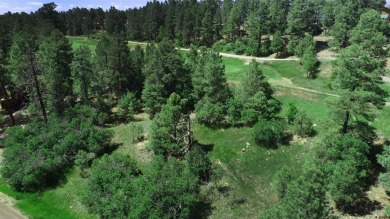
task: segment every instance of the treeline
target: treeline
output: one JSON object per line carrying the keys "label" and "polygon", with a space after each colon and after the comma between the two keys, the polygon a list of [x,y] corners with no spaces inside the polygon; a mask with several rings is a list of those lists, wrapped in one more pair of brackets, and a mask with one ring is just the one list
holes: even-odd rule
{"label": "treeline", "polygon": [[[336,48],[343,48],[347,46],[350,32],[357,23],[362,13],[368,9],[382,10],[386,1],[380,0],[371,0],[367,1],[353,0],[332,1],[320,0],[296,1],[282,0],[278,1],[272,0],[207,0],[203,1],[187,0],[170,0],[164,2],[154,1],[148,2],[144,7],[129,9],[122,11],[112,7],[106,11],[100,8],[94,9],[74,8],[64,12],[57,12],[52,10],[57,6],[53,3],[45,4],[42,8],[32,14],[20,13],[7,13],[0,16],[0,24],[2,32],[2,48],[6,51],[9,45],[12,34],[20,29],[49,34],[45,29],[50,30],[50,26],[54,26],[64,34],[73,36],[84,35],[89,35],[98,31],[105,31],[110,34],[120,34],[130,40],[143,41],[160,41],[166,38],[174,41],[177,46],[187,46],[194,45],[211,47],[212,46],[222,51],[226,51],[257,56],[267,56],[276,51],[280,56],[287,54],[295,54],[301,57],[301,52],[297,51],[301,42],[306,35],[314,36],[324,32],[335,37],[331,45]],[[275,46],[271,46],[271,40],[277,41]]]}

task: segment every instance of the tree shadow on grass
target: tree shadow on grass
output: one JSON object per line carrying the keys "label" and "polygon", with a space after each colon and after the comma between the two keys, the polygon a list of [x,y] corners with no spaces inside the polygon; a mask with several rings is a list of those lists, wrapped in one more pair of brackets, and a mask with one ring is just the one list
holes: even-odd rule
{"label": "tree shadow on grass", "polygon": [[373,211],[379,210],[383,208],[381,204],[377,201],[373,201],[369,199],[367,198],[369,197],[364,197],[362,198],[351,205],[346,206],[342,204],[340,204],[336,207],[343,209],[343,212],[346,213],[351,216],[356,216],[360,217],[365,216],[372,214]]}
{"label": "tree shadow on grass", "polygon": [[191,215],[188,217],[191,219],[208,219],[211,214],[213,209],[212,204],[211,202],[205,201],[198,201],[194,207],[195,208],[191,211]]}
{"label": "tree shadow on grass", "polygon": [[214,147],[214,144],[203,144],[199,143],[196,139],[193,143],[193,145],[196,145],[200,147],[203,151],[207,153],[213,151]]}
{"label": "tree shadow on grass", "polygon": [[[353,204],[347,205],[342,204],[344,203],[340,203],[337,207],[343,210],[343,212],[348,214],[352,216],[364,216],[371,215],[373,211],[383,209],[381,203],[375,200],[370,200],[366,195],[358,200],[356,200]],[[365,190],[367,191],[378,182],[378,178],[381,173],[386,170],[378,163],[377,159],[377,155],[382,154],[384,150],[384,145],[386,145],[390,142],[385,142],[383,146],[382,144],[376,145],[371,145],[368,157],[371,163],[371,168],[368,172],[368,175],[365,184]]]}

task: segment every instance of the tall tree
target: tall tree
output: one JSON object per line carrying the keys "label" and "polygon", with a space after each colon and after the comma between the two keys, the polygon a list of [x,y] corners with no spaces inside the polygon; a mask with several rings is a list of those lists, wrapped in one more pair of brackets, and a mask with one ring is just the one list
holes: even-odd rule
{"label": "tall tree", "polygon": [[[373,114],[370,114],[372,107],[380,108],[384,105],[387,94],[380,85],[383,83],[381,76],[385,75],[386,59],[386,53],[383,46],[387,44],[386,39],[383,35],[380,30],[381,25],[374,25],[381,23],[376,21],[379,17],[374,16],[374,12],[370,11],[362,15],[361,21],[357,27],[352,31],[354,34],[351,39],[352,46],[340,51],[340,58],[336,61],[333,72],[335,80],[334,84],[336,88],[340,89],[342,94],[338,104],[338,112],[344,114],[342,129],[343,134],[349,131],[352,116],[358,122],[363,118],[369,121],[373,120]],[[369,21],[372,27],[369,34],[372,38],[362,39],[359,35],[369,35],[362,26]]]}
{"label": "tall tree", "polygon": [[189,97],[191,90],[191,78],[190,71],[185,67],[183,59],[170,41],[162,41],[154,51],[146,58],[143,72],[146,78],[145,85],[142,95],[146,107],[151,116],[154,116],[166,102],[170,95],[174,92],[183,97]]}
{"label": "tall tree", "polygon": [[162,109],[160,113],[156,115],[151,125],[150,134],[150,141],[149,145],[157,155],[163,155],[166,159],[171,156],[182,158],[189,150],[192,143],[192,133],[190,121],[189,116],[186,110],[187,99],[181,99],[177,94],[173,93],[168,100],[166,105],[162,107]]}
{"label": "tall tree", "polygon": [[107,32],[107,33],[112,34],[116,33],[117,34],[125,34],[126,32],[126,16],[124,12],[116,9],[114,6],[111,6],[107,13],[106,12],[105,28]]}
{"label": "tall tree", "polygon": [[357,201],[359,198],[364,196],[365,188],[365,179],[367,179],[370,166],[370,161],[368,160],[369,146],[359,139],[355,139],[347,135],[343,137],[329,138],[324,141],[323,153],[320,153],[324,162],[322,166],[326,175],[327,187],[333,200],[341,207],[347,207]]}
{"label": "tall tree", "polygon": [[46,124],[48,120],[47,118],[46,105],[45,103],[46,97],[43,93],[43,87],[42,82],[38,79],[42,76],[42,71],[40,65],[38,64],[38,60],[36,52],[38,47],[36,44],[35,39],[24,33],[20,33],[14,37],[14,40],[10,52],[10,57],[9,62],[11,71],[16,75],[19,83],[26,86],[28,90],[30,98],[38,103],[41,110],[42,115],[44,120]]}
{"label": "tall tree", "polygon": [[241,84],[241,92],[239,98],[238,98],[241,103],[242,107],[241,116],[244,121],[245,122],[250,125],[253,125],[257,122],[262,119],[271,119],[275,118],[277,113],[280,111],[281,107],[279,102],[272,97],[273,91],[265,76],[263,74],[259,67],[259,65],[256,61],[252,61],[247,71]]}
{"label": "tall tree", "polygon": [[270,0],[269,3],[269,10],[271,21],[271,33],[276,33],[276,31],[280,31],[283,35],[285,33],[287,26],[287,16],[290,9],[290,1],[288,0],[282,0],[274,1]]}
{"label": "tall tree", "polygon": [[172,157],[166,161],[160,156],[155,156],[151,163],[151,167],[145,172],[143,176],[136,180],[134,184],[134,197],[130,201],[131,210],[130,212],[129,218],[140,218],[144,217],[151,218],[188,218],[190,214],[193,210],[197,201],[197,197],[199,193],[198,177],[191,171],[187,162]]}
{"label": "tall tree", "polygon": [[55,112],[61,116],[67,106],[66,98],[72,97],[72,85],[70,65],[73,57],[72,50],[71,46],[68,39],[58,30],[54,30],[51,34],[39,47],[38,56],[42,71],[43,71],[45,87],[46,87],[48,94],[48,100],[49,106],[54,108]]}
{"label": "tall tree", "polygon": [[[222,60],[218,52],[212,51],[205,51],[200,55],[197,69],[204,68],[202,72],[194,73],[192,80],[194,88],[196,89],[195,92],[199,101],[195,106],[195,111],[197,114],[197,119],[203,123],[216,125],[221,122],[226,114],[227,107],[226,106],[227,102],[231,95],[228,87],[224,72],[224,65],[222,64]],[[202,90],[204,92],[196,92]]]}
{"label": "tall tree", "polygon": [[306,75],[308,79],[314,77],[314,74],[318,66],[318,62],[316,50],[314,47],[315,46],[310,45],[310,46],[306,48],[303,56],[301,60],[303,67],[307,73]]}
{"label": "tall tree", "polygon": [[96,54],[95,61],[97,70],[102,84],[104,88],[108,87],[113,95],[118,97],[127,91],[132,89],[136,90],[132,85],[132,79],[130,61],[130,54],[127,42],[124,37],[120,34],[112,36],[104,36],[98,43],[96,50]]}
{"label": "tall tree", "polygon": [[88,102],[89,96],[89,91],[94,81],[92,57],[92,53],[88,46],[84,45],[81,46],[75,50],[73,60],[71,64],[72,77],[75,87],[77,86],[75,93],[80,93],[84,100]]}
{"label": "tall tree", "polygon": [[7,92],[9,92],[6,87],[10,85],[11,85],[11,78],[8,71],[5,66],[6,62],[4,55],[1,49],[0,50],[0,79],[1,77],[0,84],[0,103],[1,108],[3,108],[9,116],[11,120],[12,125],[15,125],[15,119],[13,115],[12,102],[12,96]]}

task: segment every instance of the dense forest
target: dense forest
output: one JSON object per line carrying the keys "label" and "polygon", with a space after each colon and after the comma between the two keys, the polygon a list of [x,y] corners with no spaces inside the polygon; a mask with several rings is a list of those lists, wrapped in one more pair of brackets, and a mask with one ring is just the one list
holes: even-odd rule
{"label": "dense forest", "polygon": [[[0,186],[22,194],[40,194],[63,185],[68,173],[77,168],[85,185],[78,196],[89,213],[101,218],[207,218],[222,207],[213,204],[233,190],[233,199],[227,208],[232,209],[245,204],[245,197],[236,199],[234,189],[223,183],[228,174],[222,160],[214,158],[207,142],[214,137],[204,138],[206,130],[210,133],[239,133],[246,129],[250,137],[240,154],[248,153],[250,141],[269,154],[288,147],[296,147],[296,139],[304,139],[308,148],[298,174],[282,162],[282,167],[272,173],[272,183],[275,199],[247,218],[336,218],[347,215],[355,216],[368,215],[379,209],[381,214],[390,216],[390,203],[380,207],[366,196],[372,185],[381,185],[388,200],[390,189],[390,137],[377,130],[376,122],[384,117],[389,104],[389,90],[383,79],[388,73],[387,65],[389,52],[390,22],[381,18],[381,11],[388,11],[383,0],[169,0],[149,2],[143,7],[122,11],[112,7],[108,10],[79,8],[58,12],[55,3],[49,3],[32,13],[7,13],[0,16],[0,145],[3,149]],[[276,79],[265,73],[267,64],[250,61],[238,71],[243,72],[237,82],[228,77],[221,52],[258,57],[270,57],[281,59],[293,56],[298,58],[294,69],[283,67],[287,72],[301,69],[304,74],[298,76],[310,86],[320,80],[323,63],[316,54],[324,46],[336,54],[328,64],[329,76],[318,92],[330,96],[326,101],[325,128],[317,128],[312,116],[296,102],[283,100],[284,90],[273,85]],[[119,137],[114,128],[120,124],[128,124],[128,130],[122,135],[128,135],[133,143],[145,143],[149,160],[145,163],[139,161],[136,153],[124,153],[114,139]],[[80,37],[94,45],[73,46],[73,37]],[[314,36],[329,36],[329,42],[315,41]],[[132,48],[130,42],[141,42]]]}

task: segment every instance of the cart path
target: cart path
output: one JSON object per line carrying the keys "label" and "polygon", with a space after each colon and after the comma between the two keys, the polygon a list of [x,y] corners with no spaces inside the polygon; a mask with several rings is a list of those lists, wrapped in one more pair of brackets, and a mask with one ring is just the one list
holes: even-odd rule
{"label": "cart path", "polygon": [[3,219],[27,219],[27,217],[22,214],[18,209],[14,207],[15,201],[14,199],[2,193],[0,193],[0,218]]}

